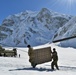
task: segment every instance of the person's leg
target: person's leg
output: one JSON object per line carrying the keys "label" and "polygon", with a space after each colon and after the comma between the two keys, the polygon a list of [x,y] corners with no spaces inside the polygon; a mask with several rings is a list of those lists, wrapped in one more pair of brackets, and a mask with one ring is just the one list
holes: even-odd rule
{"label": "person's leg", "polygon": [[51,64],[51,69],[54,70],[54,60]]}
{"label": "person's leg", "polygon": [[59,69],[57,62],[56,60],[55,62],[55,66],[58,71]]}

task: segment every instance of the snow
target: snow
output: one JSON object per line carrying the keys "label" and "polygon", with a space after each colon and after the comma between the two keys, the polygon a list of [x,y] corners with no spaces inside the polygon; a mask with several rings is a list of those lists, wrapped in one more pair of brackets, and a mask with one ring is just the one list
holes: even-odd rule
{"label": "snow", "polygon": [[[37,65],[36,68],[32,68],[32,67],[28,60],[29,60],[28,53],[27,55],[28,49],[26,48],[17,48],[18,55],[19,54],[21,55],[20,59],[18,56],[16,58],[12,57],[0,57],[0,75],[75,75],[76,73],[76,57],[75,59],[76,55],[76,49],[68,47],[69,48],[65,48],[59,47],[54,44],[45,44],[47,45],[42,45],[34,47],[35,48],[39,48],[44,47],[51,46],[52,50],[53,48],[57,48],[56,49],[58,53],[59,59],[58,63],[60,70],[56,70],[55,68],[55,71],[52,71],[51,68],[50,64],[51,66],[51,62],[49,62],[42,64]],[[9,49],[11,48],[6,48]]]}
{"label": "snow", "polygon": [[[74,17],[68,21],[65,25],[59,28],[59,29],[55,34],[53,39],[56,40],[65,38],[69,37],[76,36],[76,16]],[[76,48],[75,42],[76,44],[76,38],[72,39],[63,41],[60,42],[60,45],[64,47],[72,47]]]}
{"label": "snow", "polygon": [[[68,22],[70,20],[71,16],[59,14],[49,10],[46,8],[42,8],[41,10],[36,12],[37,11],[32,12],[34,11],[26,11],[16,14],[11,15],[9,16],[5,19],[4,20],[0,28],[1,28],[0,33],[1,31],[0,35],[2,35],[0,38],[1,38],[0,43],[10,46],[17,46],[15,47],[23,46],[21,47],[26,46],[30,43],[32,46],[36,46],[48,43],[48,41],[52,41],[52,38],[54,35],[58,30],[58,29]],[[11,44],[10,42],[11,40]],[[4,32],[1,32],[2,31]],[[42,41],[39,41],[40,40]]]}

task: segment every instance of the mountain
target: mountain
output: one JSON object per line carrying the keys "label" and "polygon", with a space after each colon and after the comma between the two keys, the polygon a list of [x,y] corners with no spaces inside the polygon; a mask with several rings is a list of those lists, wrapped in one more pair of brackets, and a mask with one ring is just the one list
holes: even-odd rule
{"label": "mountain", "polygon": [[[63,27],[59,28],[59,29],[55,34],[53,40],[56,40],[65,38],[69,37],[76,36],[76,17],[74,17],[68,21]],[[67,47],[72,47],[76,48],[76,44],[75,46],[76,42],[76,38],[73,38],[73,39],[62,41],[60,42],[60,46]]]}
{"label": "mountain", "polygon": [[27,11],[12,15],[8,16],[7,18],[3,20],[2,25],[0,27],[0,43],[3,44],[7,45],[8,46],[22,46],[26,47],[28,43],[29,44],[33,46],[35,46],[45,44],[49,42],[50,40],[51,42],[54,35],[58,30],[58,29],[66,24],[71,18],[71,16],[60,14],[57,13],[49,10],[47,8],[43,8],[38,12]]}

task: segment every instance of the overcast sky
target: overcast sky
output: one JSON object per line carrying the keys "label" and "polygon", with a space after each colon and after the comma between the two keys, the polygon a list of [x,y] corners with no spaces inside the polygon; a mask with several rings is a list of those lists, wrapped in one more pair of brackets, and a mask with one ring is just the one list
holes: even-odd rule
{"label": "overcast sky", "polygon": [[34,11],[39,11],[43,8],[49,8],[47,9],[52,10],[59,13],[67,14],[70,15],[68,14],[72,15],[76,15],[76,0],[0,0],[0,25],[2,22],[7,16],[19,13],[23,11],[29,10]]}

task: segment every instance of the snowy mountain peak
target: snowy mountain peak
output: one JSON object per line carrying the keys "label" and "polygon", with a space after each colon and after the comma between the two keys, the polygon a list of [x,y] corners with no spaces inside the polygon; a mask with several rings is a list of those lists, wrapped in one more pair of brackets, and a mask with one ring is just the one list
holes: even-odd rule
{"label": "snowy mountain peak", "polygon": [[27,11],[12,15],[9,16],[5,19],[0,27],[0,36],[1,34],[0,38],[0,42],[3,44],[10,46],[27,46],[27,44],[29,44],[33,46],[42,45],[40,44],[45,44],[52,40],[53,35],[55,34],[60,27],[64,26],[64,24],[68,22],[70,18],[69,18],[70,16],[60,14],[50,11],[46,8],[43,8],[38,12]]}
{"label": "snowy mountain peak", "polygon": [[47,8],[42,8],[41,10],[37,15],[37,17],[44,18],[44,17],[48,18],[51,17],[52,14],[51,13]]}
{"label": "snowy mountain peak", "polygon": [[52,13],[46,8],[42,8],[40,12],[41,13],[50,13],[48,14]]}

